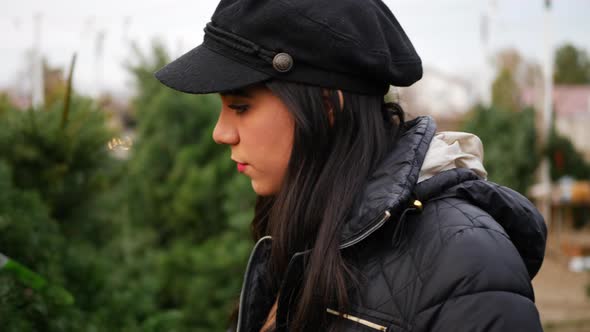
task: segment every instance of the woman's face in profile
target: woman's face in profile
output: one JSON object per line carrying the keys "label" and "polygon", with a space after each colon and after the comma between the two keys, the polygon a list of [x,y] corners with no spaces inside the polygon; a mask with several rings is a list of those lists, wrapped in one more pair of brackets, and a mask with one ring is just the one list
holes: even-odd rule
{"label": "woman's face in profile", "polygon": [[276,194],[279,190],[286,172],[292,149],[294,130],[294,122],[293,117],[283,102],[268,89],[263,86],[253,86],[221,94],[222,106],[217,123],[213,132],[213,138],[216,143],[229,145],[231,149],[231,159],[237,163],[237,171],[241,172],[250,178],[254,190],[258,195],[265,196]]}

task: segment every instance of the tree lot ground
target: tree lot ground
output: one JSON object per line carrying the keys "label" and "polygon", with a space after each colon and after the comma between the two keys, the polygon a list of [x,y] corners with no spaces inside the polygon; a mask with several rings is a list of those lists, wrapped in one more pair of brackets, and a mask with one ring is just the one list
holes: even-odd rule
{"label": "tree lot ground", "polygon": [[565,332],[575,332],[590,331],[590,298],[586,293],[586,288],[590,282],[590,272],[580,273],[569,271],[568,264],[570,258],[562,253],[559,243],[573,239],[590,243],[590,230],[574,232],[570,231],[562,233],[559,241],[556,232],[550,232],[548,242],[545,261],[539,273],[533,281],[536,298],[536,304],[540,312],[541,319],[546,331]]}

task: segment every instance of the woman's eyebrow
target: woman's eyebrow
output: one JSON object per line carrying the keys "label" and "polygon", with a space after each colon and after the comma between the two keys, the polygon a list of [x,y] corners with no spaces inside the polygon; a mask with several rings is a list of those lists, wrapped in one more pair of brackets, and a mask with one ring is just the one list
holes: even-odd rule
{"label": "woman's eyebrow", "polygon": [[252,96],[246,90],[242,89],[234,89],[236,90],[231,90],[223,92],[220,93],[221,96],[235,96],[240,97],[251,98]]}

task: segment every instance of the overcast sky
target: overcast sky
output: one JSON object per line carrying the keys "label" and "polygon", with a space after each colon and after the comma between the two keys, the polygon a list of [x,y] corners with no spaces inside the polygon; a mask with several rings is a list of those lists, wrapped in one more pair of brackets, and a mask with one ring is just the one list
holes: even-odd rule
{"label": "overcast sky", "polygon": [[[174,57],[201,43],[205,24],[209,21],[218,1],[208,0],[109,0],[95,1],[73,0],[20,0],[16,1],[0,0],[0,87],[14,86],[26,89],[29,79],[26,73],[28,64],[26,54],[34,43],[34,15],[40,14],[41,39],[40,48],[51,65],[67,67],[73,52],[79,53],[74,83],[80,91],[93,94],[100,90],[108,90],[117,94],[130,94],[129,76],[121,64],[131,59],[130,41],[135,41],[146,50],[154,38],[162,40]],[[484,51],[480,31],[482,16],[493,8],[490,24],[489,48],[492,52],[507,47],[515,48],[530,60],[541,63],[545,54],[544,25],[544,0],[385,0],[412,40],[425,65],[456,76],[475,77],[484,69]],[[567,41],[590,51],[590,0],[553,0],[552,13],[553,45],[558,46]],[[97,60],[97,40],[103,35],[101,60]]]}

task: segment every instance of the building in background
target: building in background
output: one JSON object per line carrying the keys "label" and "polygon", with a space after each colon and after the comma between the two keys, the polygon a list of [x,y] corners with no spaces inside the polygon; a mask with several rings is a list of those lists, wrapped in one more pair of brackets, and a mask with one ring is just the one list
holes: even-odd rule
{"label": "building in background", "polygon": [[31,100],[30,96],[16,89],[9,88],[11,89],[0,89],[0,99],[3,95],[6,98],[10,105],[14,105],[16,108],[23,109],[28,109],[31,105]]}
{"label": "building in background", "polygon": [[[574,146],[584,157],[588,161],[590,161],[590,85],[555,85],[553,91],[553,103],[555,127],[560,134],[570,139]],[[543,95],[536,90],[532,89],[524,89],[522,95],[522,103],[525,105],[531,105],[537,109],[541,109],[543,104]]]}
{"label": "building in background", "polygon": [[399,95],[402,107],[410,116],[429,115],[433,117],[437,123],[437,127],[439,131],[452,130],[458,130],[464,116],[473,106],[477,101],[477,88],[467,80],[463,78],[447,74],[433,68],[424,68],[423,78],[410,87],[399,89]]}

